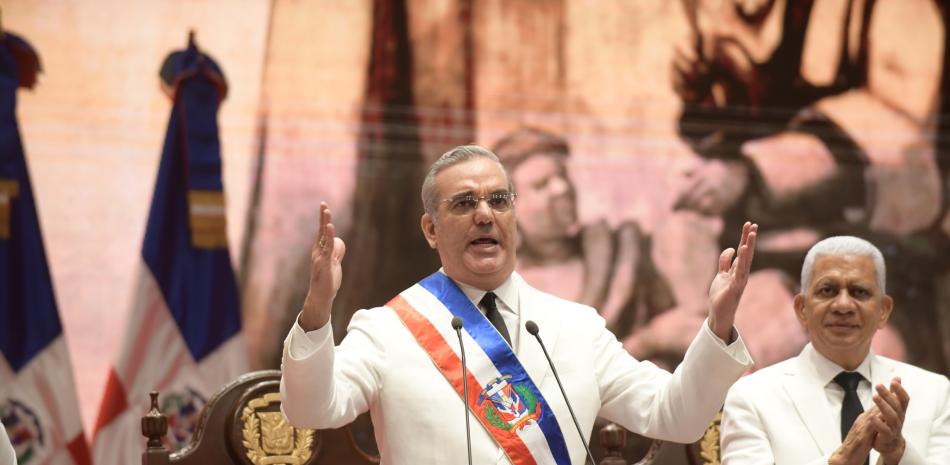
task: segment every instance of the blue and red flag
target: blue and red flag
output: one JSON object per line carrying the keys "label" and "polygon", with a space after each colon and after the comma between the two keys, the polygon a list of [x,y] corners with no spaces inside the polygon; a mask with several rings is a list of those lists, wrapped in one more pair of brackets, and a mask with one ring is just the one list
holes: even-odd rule
{"label": "blue and red flag", "polygon": [[0,32],[0,354],[0,419],[11,441],[20,464],[90,464],[89,452],[82,426],[72,367],[63,333],[16,116],[17,87],[32,87],[39,69],[38,57],[27,42],[10,32]]}
{"label": "blue and red flag", "polygon": [[142,263],[123,351],[109,377],[97,421],[94,442],[94,457],[97,465],[138,463],[145,444],[138,425],[148,405],[148,391],[159,390],[161,407],[169,417],[168,443],[174,450],[189,441],[204,402],[220,387],[248,370],[246,350],[241,333],[241,313],[238,292],[227,242],[217,111],[227,89],[221,68],[190,41],[188,49],[170,54],[161,69],[162,84],[173,103],[142,249]]}

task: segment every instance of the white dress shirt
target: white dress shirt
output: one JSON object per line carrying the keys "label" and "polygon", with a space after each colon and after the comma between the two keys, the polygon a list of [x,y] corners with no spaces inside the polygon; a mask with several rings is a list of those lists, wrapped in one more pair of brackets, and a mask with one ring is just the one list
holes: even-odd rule
{"label": "white dress shirt", "polygon": [[870,360],[873,354],[869,353],[856,370],[846,370],[825,357],[816,350],[812,350],[807,355],[814,366],[818,377],[823,382],[825,395],[830,410],[834,416],[837,425],[841,422],[841,410],[845,393],[843,388],[833,380],[841,371],[853,371],[861,374],[864,378],[858,383],[857,394],[865,412],[872,405],[872,387],[870,381],[872,377]]}

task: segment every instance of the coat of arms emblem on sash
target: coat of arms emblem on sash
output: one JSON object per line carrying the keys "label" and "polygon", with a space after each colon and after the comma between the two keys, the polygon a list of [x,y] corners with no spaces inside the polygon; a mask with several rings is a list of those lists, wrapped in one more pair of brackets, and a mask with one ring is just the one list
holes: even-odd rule
{"label": "coat of arms emblem on sash", "polygon": [[482,407],[482,414],[489,424],[499,429],[519,431],[528,426],[535,423],[541,413],[541,405],[537,398],[527,385],[512,383],[510,375],[504,375],[496,378],[487,384],[480,394],[478,400],[478,405]]}

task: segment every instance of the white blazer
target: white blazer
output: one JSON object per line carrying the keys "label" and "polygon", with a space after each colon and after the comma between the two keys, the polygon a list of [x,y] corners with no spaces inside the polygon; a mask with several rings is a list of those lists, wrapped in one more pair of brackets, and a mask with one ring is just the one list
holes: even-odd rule
{"label": "white blazer", "polygon": [[[741,340],[726,349],[706,326],[694,340],[680,368],[673,375],[648,362],[639,362],[628,355],[594,309],[549,295],[530,287],[516,274],[512,276],[519,288],[521,328],[515,353],[556,414],[573,463],[582,464],[587,456],[548,364],[537,341],[523,328],[523,321],[534,320],[564,384],[587,442],[597,415],[603,416],[645,436],[688,443],[699,438],[722,404],[728,388],[752,363]],[[382,307],[355,313],[342,344],[334,349],[330,331],[311,353],[291,357],[288,350],[292,338],[308,336],[296,325],[285,342],[281,388],[283,412],[294,426],[312,428],[335,428],[346,424],[368,409],[371,414],[383,464],[459,463],[465,456],[466,445],[463,406],[459,397],[391,309]],[[471,418],[474,463],[489,464],[511,463],[477,419]],[[728,352],[738,348],[738,358]],[[456,347],[457,340],[447,342]]]}
{"label": "white blazer", "polygon": [[[809,359],[814,349],[809,343],[798,356],[761,370],[738,381],[728,393],[721,425],[722,465],[787,465],[826,464],[830,454],[840,446],[840,421],[835,420],[835,412],[829,409],[824,387]],[[899,465],[950,465],[950,381],[944,376],[873,354],[870,361],[872,385],[882,384],[888,386],[893,377],[898,376],[911,398],[902,428],[907,447]],[[880,455],[872,449],[869,463],[876,464]]]}
{"label": "white blazer", "polygon": [[15,451],[8,437],[5,427],[0,423],[0,464],[7,465],[17,465]]}

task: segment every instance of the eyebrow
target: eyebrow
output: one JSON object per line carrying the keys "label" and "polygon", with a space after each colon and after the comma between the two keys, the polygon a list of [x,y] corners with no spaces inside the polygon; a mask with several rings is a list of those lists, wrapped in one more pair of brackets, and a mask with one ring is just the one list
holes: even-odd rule
{"label": "eyebrow", "polygon": [[[467,196],[472,196],[474,197],[478,195],[472,190],[469,190],[453,195],[448,198],[453,199],[461,198]],[[503,189],[498,189],[490,192],[485,195],[503,194],[512,192],[505,188],[501,188]]]}
{"label": "eyebrow", "polygon": [[475,196],[474,191],[470,190],[469,190],[449,196],[450,199],[454,199],[463,197],[468,196]]}
{"label": "eyebrow", "polygon": [[863,289],[870,290],[872,289],[874,283],[873,281],[859,280],[851,281],[836,277],[823,277],[814,283],[814,288],[819,288],[824,286],[847,287],[859,287]]}

